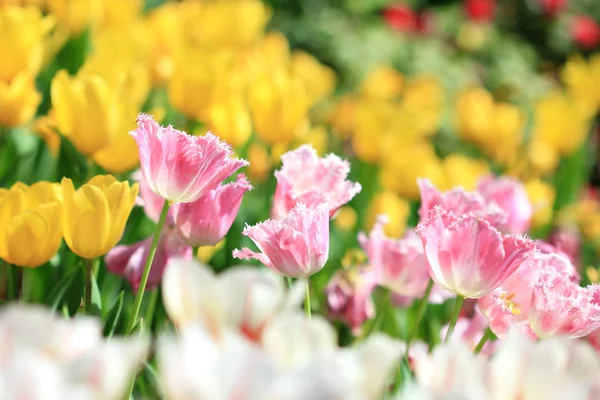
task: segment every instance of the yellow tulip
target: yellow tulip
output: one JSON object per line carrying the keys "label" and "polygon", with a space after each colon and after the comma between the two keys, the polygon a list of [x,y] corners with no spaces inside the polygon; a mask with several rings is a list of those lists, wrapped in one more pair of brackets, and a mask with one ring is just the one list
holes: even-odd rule
{"label": "yellow tulip", "polygon": [[342,231],[351,231],[355,228],[358,218],[357,213],[353,207],[347,206],[342,206],[336,214],[333,220],[333,222],[336,228]]}
{"label": "yellow tulip", "polygon": [[8,190],[0,188],[0,257],[9,263],[24,267],[37,267],[45,263],[54,256],[60,246],[62,237],[61,224],[60,185],[42,181],[29,186],[18,182]]}
{"label": "yellow tulip", "polygon": [[202,246],[198,249],[198,253],[196,254],[196,258],[205,264],[210,262],[214,255],[225,246],[226,238],[221,239],[215,246]]}
{"label": "yellow tulip", "polygon": [[355,113],[358,106],[358,101],[350,95],[347,95],[340,98],[331,111],[327,122],[331,124],[332,128],[334,134],[341,139],[347,139],[352,133],[355,127]]}
{"label": "yellow tulip", "polygon": [[532,227],[542,227],[551,222],[555,197],[555,190],[553,186],[538,179],[533,179],[525,183],[525,187],[530,201],[534,208],[534,214],[532,220]]}
{"label": "yellow tulip", "polygon": [[4,54],[0,64],[0,81],[11,82],[20,72],[28,72],[30,76],[36,76],[42,67],[44,55],[45,38],[54,25],[54,20],[50,17],[44,17],[38,7],[8,7],[0,9],[0,54]]}
{"label": "yellow tulip", "polygon": [[390,67],[386,66],[379,66],[370,72],[361,84],[360,91],[363,96],[369,98],[383,100],[392,99],[400,96],[404,86],[404,77],[401,73]]}
{"label": "yellow tulip", "polygon": [[287,70],[290,65],[290,47],[286,36],[279,32],[272,32],[265,35],[263,39],[258,42],[253,46],[249,48],[238,52],[239,64],[239,68],[244,71],[244,74],[247,78],[248,82],[268,78],[273,71]]}
{"label": "yellow tulip", "polygon": [[387,222],[384,226],[384,231],[388,237],[398,238],[405,232],[406,226],[406,221],[410,213],[410,207],[407,201],[391,191],[384,191],[379,193],[372,199],[367,211],[366,218],[366,224],[365,229],[369,232],[372,228],[378,215],[385,214],[387,217]]}
{"label": "yellow tulip", "polygon": [[294,147],[298,147],[303,144],[310,144],[317,152],[321,156],[323,156],[327,150],[328,138],[328,133],[325,127],[320,125],[311,127],[308,131],[304,132],[297,136],[296,140],[294,142]]}
{"label": "yellow tulip", "polygon": [[392,102],[381,100],[363,100],[357,105],[354,116],[354,131],[352,137],[352,147],[358,158],[365,161],[373,163],[377,162],[381,159],[382,149],[386,136],[396,137],[400,132],[397,125],[398,121],[398,109]]}
{"label": "yellow tulip", "polygon": [[223,47],[242,47],[247,46],[258,40],[263,33],[266,25],[271,15],[270,9],[261,0],[217,0],[209,2],[204,2],[191,28],[191,35],[201,46],[218,48]]}
{"label": "yellow tulip", "polygon": [[404,109],[413,116],[418,136],[431,136],[438,130],[441,119],[444,101],[444,91],[439,81],[436,77],[428,75],[420,75],[410,79],[406,86],[402,100],[402,104]]}
{"label": "yellow tulip", "polygon": [[250,88],[249,103],[256,134],[266,144],[273,145],[278,143],[285,144],[289,143],[302,129],[306,129],[310,104],[308,94],[302,81],[282,71],[274,71],[272,75],[253,83]]}
{"label": "yellow tulip", "polygon": [[94,27],[102,20],[104,9],[104,0],[47,0],[47,6],[50,13],[56,20],[60,26],[65,27],[69,32],[72,37],[82,32],[88,27]]}
{"label": "yellow tulip", "polygon": [[103,0],[104,4],[104,9],[102,15],[102,26],[124,26],[134,20],[141,12],[144,4],[143,0]]}
{"label": "yellow tulip", "polygon": [[451,189],[457,186],[462,186],[466,191],[471,191],[476,189],[478,181],[483,177],[490,174],[489,168],[486,162],[468,157],[460,154],[451,154],[445,158],[442,162],[446,177],[446,182],[445,189]]}
{"label": "yellow tulip", "polygon": [[496,161],[505,165],[512,161],[521,144],[525,125],[525,117],[523,113],[517,106],[507,103],[496,103],[494,109],[494,116],[491,135],[487,139],[483,139],[482,146],[485,152]]}
{"label": "yellow tulip", "polygon": [[334,71],[330,68],[322,64],[313,56],[303,51],[294,51],[291,57],[291,62],[290,66],[292,75],[299,77],[305,84],[312,104],[331,94],[335,86],[336,76]]}
{"label": "yellow tulip", "polygon": [[564,66],[562,73],[562,79],[572,97],[586,103],[592,108],[597,109],[600,105],[600,54],[593,54],[587,63],[583,57],[577,55],[570,58]]}
{"label": "yellow tulip", "polygon": [[53,79],[51,86],[51,94],[55,118],[59,132],[70,140],[77,149],[84,155],[92,156],[97,152],[110,146],[121,134],[127,134],[126,126],[135,118],[135,112],[132,113],[131,106],[123,102],[124,94],[121,86],[112,86],[105,78],[98,74],[80,74],[74,77],[69,77],[66,71],[60,70]]}
{"label": "yellow tulip", "polygon": [[544,142],[562,156],[569,155],[578,150],[585,140],[591,125],[592,110],[587,104],[577,101],[558,91],[553,91],[548,94],[538,102],[535,108],[534,126],[532,135],[534,141]]}
{"label": "yellow tulip", "polygon": [[0,126],[8,127],[12,127],[25,124],[31,121],[35,115],[38,106],[41,100],[41,95],[37,92],[34,78],[26,71],[14,77],[13,82],[7,83],[0,81]]}
{"label": "yellow tulip", "polygon": [[56,126],[55,121],[52,115],[41,116],[34,121],[33,126],[33,132],[43,139],[50,152],[55,156],[57,155],[60,148],[60,135],[56,131]]}
{"label": "yellow tulip", "polygon": [[63,193],[62,218],[62,226],[65,242],[74,253],[84,258],[91,259],[105,254],[118,243],[123,233],[127,220],[134,205],[140,186],[136,183],[131,188],[127,181],[119,182],[111,175],[97,175],[76,191],[71,180],[63,177],[62,184]]}
{"label": "yellow tulip", "polygon": [[139,154],[138,147],[132,136],[128,133],[136,127],[135,122],[132,117],[130,127],[123,130],[117,136],[111,145],[95,153],[93,157],[95,163],[102,167],[107,172],[116,174],[126,172],[131,170],[139,164]]}
{"label": "yellow tulip", "polygon": [[247,168],[248,176],[254,181],[264,181],[268,176],[272,168],[272,164],[267,149],[263,146],[257,143],[254,143],[250,145],[247,156],[248,160],[250,164]]}
{"label": "yellow tulip", "polygon": [[560,156],[554,146],[540,140],[534,139],[529,144],[527,152],[527,157],[533,169],[543,175],[547,175],[553,172],[557,167],[560,160]]}
{"label": "yellow tulip", "polygon": [[238,95],[234,95],[227,98],[223,101],[216,102],[209,106],[208,116],[206,122],[209,129],[235,148],[240,148],[247,142],[251,135],[252,131],[252,120],[247,105],[242,97]]}
{"label": "yellow tulip", "polygon": [[459,136],[464,140],[479,143],[484,142],[490,133],[494,122],[495,105],[492,96],[483,88],[474,87],[463,91],[459,96],[456,103],[456,122]]}

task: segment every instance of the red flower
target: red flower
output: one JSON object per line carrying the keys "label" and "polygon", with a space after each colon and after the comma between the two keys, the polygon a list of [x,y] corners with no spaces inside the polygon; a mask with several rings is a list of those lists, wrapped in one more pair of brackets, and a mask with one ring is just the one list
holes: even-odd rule
{"label": "red flower", "polygon": [[419,27],[419,17],[417,13],[409,7],[403,4],[399,4],[386,8],[383,12],[383,17],[390,26],[402,32],[415,32]]}
{"label": "red flower", "polygon": [[578,16],[573,19],[571,30],[572,39],[579,45],[584,48],[591,49],[598,45],[600,41],[600,27],[593,18],[586,16]]}
{"label": "red flower", "polygon": [[494,16],[496,5],[495,0],[464,0],[464,8],[468,18],[473,21],[478,22],[486,22],[492,20]]}

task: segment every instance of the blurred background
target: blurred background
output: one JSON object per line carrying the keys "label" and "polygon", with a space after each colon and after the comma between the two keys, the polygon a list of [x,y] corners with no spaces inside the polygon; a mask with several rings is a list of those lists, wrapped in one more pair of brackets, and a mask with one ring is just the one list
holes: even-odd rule
{"label": "blurred background", "polygon": [[[333,152],[351,161],[351,179],[361,182],[364,190],[333,219],[330,265],[314,277],[315,309],[324,308],[322,292],[334,271],[360,264],[365,256],[357,250],[357,233],[371,228],[378,214],[388,214],[387,235],[397,237],[416,224],[419,195],[416,178],[428,178],[443,191],[459,185],[470,191],[488,173],[510,175],[522,181],[535,208],[531,237],[544,238],[571,255],[587,281],[596,282],[600,233],[597,119],[600,95],[600,2],[593,0],[467,0],[445,1],[333,0],[189,0],[183,1],[137,0],[0,0],[0,142],[0,186],[8,187],[18,180],[28,184],[41,180],[59,181],[65,175],[79,185],[96,173],[112,173],[120,179],[130,179],[139,162],[136,144],[128,134],[141,111],[153,114],[157,120],[196,135],[212,130],[252,163],[246,172],[256,189],[246,195],[233,229],[217,247],[200,249],[202,259],[219,270],[238,262],[231,257],[231,250],[250,244],[241,234],[244,225],[267,219],[281,154],[309,142],[322,155]],[[121,243],[131,243],[147,237],[155,228],[138,207],[132,215]],[[112,303],[126,282],[102,270],[100,280],[105,304]],[[51,286],[53,279],[38,280]]]}

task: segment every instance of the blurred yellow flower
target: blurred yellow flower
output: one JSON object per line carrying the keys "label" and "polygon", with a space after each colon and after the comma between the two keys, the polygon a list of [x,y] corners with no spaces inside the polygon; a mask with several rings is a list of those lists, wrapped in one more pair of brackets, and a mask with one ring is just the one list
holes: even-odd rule
{"label": "blurred yellow flower", "polygon": [[310,144],[317,152],[321,156],[323,156],[327,150],[328,140],[328,134],[327,129],[323,126],[319,125],[312,127],[307,131],[297,136],[293,147],[298,147],[303,144]]}
{"label": "blurred yellow flower", "polygon": [[24,267],[37,267],[45,263],[54,256],[60,246],[62,238],[61,221],[60,186],[49,182],[41,181],[29,186],[19,182],[8,190],[0,188],[0,257],[9,263]]}
{"label": "blurred yellow flower", "polygon": [[592,114],[589,106],[584,103],[576,101],[559,91],[552,91],[540,100],[535,108],[534,126],[532,135],[532,139],[537,142],[543,142],[553,149],[558,154],[562,156],[569,155],[578,150],[585,140],[590,128],[590,122]]}
{"label": "blurred yellow flower", "polygon": [[0,0],[0,7],[13,6],[34,6],[41,7],[45,4],[47,0]]}
{"label": "blurred yellow flower", "polygon": [[446,178],[444,189],[448,190],[461,185],[465,190],[470,191],[475,190],[480,179],[490,173],[488,164],[485,161],[474,159],[457,153],[448,155],[442,162]]}
{"label": "blurred yellow flower", "polygon": [[290,65],[290,48],[286,36],[279,32],[270,32],[264,36],[264,38],[253,46],[238,53],[239,63],[239,67],[243,71],[249,82],[267,77],[274,71],[287,70]]}
{"label": "blurred yellow flower", "polygon": [[190,26],[192,39],[202,46],[218,48],[223,47],[242,47],[250,45],[261,37],[271,16],[271,11],[262,0],[215,0],[201,3],[202,6],[194,19],[194,23]]}
{"label": "blurred yellow flower", "polygon": [[134,205],[139,188],[137,183],[130,187],[128,182],[119,182],[111,175],[97,175],[76,191],[71,180],[63,177],[62,184],[63,193],[62,218],[62,226],[65,242],[74,253],[84,258],[91,259],[105,254],[118,243],[124,230],[127,220]]}
{"label": "blurred yellow flower", "polygon": [[169,100],[172,106],[189,118],[202,121],[206,119],[211,105],[218,101],[222,101],[233,95],[241,95],[245,82],[243,76],[236,68],[235,59],[232,53],[224,52],[209,52],[191,49],[178,62],[171,78],[168,83],[168,92]]}
{"label": "blurred yellow flower", "polygon": [[344,206],[339,209],[333,220],[334,226],[338,229],[342,231],[353,231],[356,225],[358,218],[357,213],[354,208],[348,206]]}
{"label": "blurred yellow flower", "polygon": [[104,6],[101,22],[103,26],[122,26],[127,24],[134,20],[138,16],[139,16],[143,8],[144,2],[143,0],[103,0]]}
{"label": "blurred yellow flower", "polygon": [[197,259],[204,263],[208,263],[213,257],[216,253],[224,247],[227,238],[224,238],[214,246],[203,246],[198,249],[198,253],[195,255]]}
{"label": "blurred yellow flower", "polygon": [[485,44],[488,34],[488,30],[485,24],[474,22],[465,22],[460,25],[456,38],[458,46],[463,49],[469,51],[477,51]]}
{"label": "blurred yellow flower", "polygon": [[59,25],[67,29],[72,37],[79,34],[89,27],[94,27],[102,20],[104,9],[104,0],[47,0],[47,5],[49,13],[54,17]]}
{"label": "blurred yellow flower", "polygon": [[57,156],[60,148],[60,135],[56,131],[56,124],[51,112],[49,115],[41,116],[36,119],[33,124],[33,132],[43,139],[51,154]]}
{"label": "blurred yellow flower", "polygon": [[121,86],[113,87],[105,78],[98,74],[89,74],[83,73],[71,78],[66,71],[60,70],[53,79],[51,86],[51,96],[56,124],[60,133],[69,139],[82,154],[90,156],[110,146],[121,135],[127,134],[128,129],[135,117],[136,111],[123,101],[124,95]]}
{"label": "blurred yellow flower", "polygon": [[271,172],[272,166],[271,160],[268,151],[263,145],[256,143],[252,143],[249,148],[247,157],[250,164],[247,168],[248,175],[253,182],[260,182],[265,180]]}
{"label": "blurred yellow flower", "polygon": [[395,146],[387,146],[384,160],[382,160],[379,178],[380,184],[385,188],[393,191],[403,197],[416,200],[421,196],[416,182],[417,178],[429,178],[437,187],[446,187],[446,175],[441,161],[437,155],[432,145],[429,142],[423,141],[422,142],[412,143],[407,142],[403,145],[401,141]]}
{"label": "blurred yellow flower", "polygon": [[37,91],[34,78],[29,72],[25,71],[18,75],[9,83],[0,81],[0,126],[11,127],[22,125],[31,121],[35,115],[38,106],[41,101],[42,97]]}
{"label": "blurred yellow flower", "polygon": [[560,156],[557,151],[552,145],[540,140],[534,139],[529,143],[527,151],[527,158],[533,170],[537,171],[539,174],[546,175],[552,173],[558,165],[560,160]]}
{"label": "blurred yellow flower", "polygon": [[419,136],[431,136],[438,130],[441,118],[444,102],[444,91],[439,81],[436,77],[429,75],[419,75],[412,78],[407,82],[402,100],[402,104],[407,113],[411,114]]}
{"label": "blurred yellow flower", "polygon": [[484,140],[481,144],[485,153],[496,161],[504,165],[509,164],[514,158],[521,145],[525,123],[525,117],[523,113],[517,106],[507,103],[496,103],[494,109],[494,116],[491,134],[488,140]]}
{"label": "blurred yellow flower", "polygon": [[129,171],[138,165],[139,161],[139,153],[137,144],[129,132],[136,128],[135,120],[131,117],[128,129],[125,124],[123,131],[119,132],[114,141],[107,147],[95,153],[93,157],[94,162],[108,172],[117,174]]}
{"label": "blurred yellow flower", "polygon": [[458,133],[463,140],[478,143],[485,142],[491,132],[494,122],[495,107],[493,98],[485,89],[477,87],[472,87],[463,91],[458,97],[456,103],[456,121]]}
{"label": "blurred yellow flower", "polygon": [[391,191],[382,191],[374,196],[368,208],[366,216],[365,227],[367,231],[371,230],[376,220],[378,215],[385,214],[387,217],[387,222],[384,227],[384,231],[387,236],[394,238],[398,238],[405,232],[406,226],[406,221],[410,213],[410,206],[407,201]]}
{"label": "blurred yellow flower", "polygon": [[278,143],[288,144],[302,129],[306,129],[308,122],[308,113],[310,105],[308,94],[304,85],[300,79],[291,76],[283,71],[273,71],[272,75],[259,80],[251,84],[249,94],[249,103],[256,134],[264,143],[271,145]]}
{"label": "blurred yellow flower", "polygon": [[327,121],[331,125],[334,134],[341,139],[347,139],[352,133],[355,126],[355,113],[358,106],[358,101],[350,95],[345,95],[339,99],[337,103],[333,107]]}
{"label": "blurred yellow flower", "polygon": [[393,102],[379,100],[361,100],[357,105],[354,116],[354,131],[352,135],[352,148],[357,157],[366,162],[375,163],[381,159],[382,149],[383,144],[387,136],[396,136],[405,133],[398,131],[398,109]]}
{"label": "blurred yellow flower", "polygon": [[54,20],[50,17],[44,17],[38,7],[6,7],[0,9],[0,54],[4,54],[0,66],[0,81],[10,82],[20,73],[28,73],[32,76],[36,76],[41,69],[44,57],[45,39],[54,25]]}
{"label": "blurred yellow flower", "polygon": [[584,102],[594,109],[600,108],[600,54],[593,54],[587,63],[584,58],[579,55],[572,56],[565,64],[562,71],[562,79],[566,86],[570,94],[573,98]]}
{"label": "blurred yellow flower", "polygon": [[222,101],[218,101],[210,105],[206,121],[207,125],[210,130],[235,148],[240,148],[247,142],[251,135],[252,131],[252,121],[248,107],[241,95],[233,95],[226,98]]}
{"label": "blurred yellow flower", "polygon": [[553,186],[545,182],[538,179],[533,179],[526,182],[525,186],[529,199],[533,206],[534,210],[534,214],[532,220],[532,227],[537,228],[542,227],[550,223],[553,215],[553,209],[555,197],[555,190]]}
{"label": "blurred yellow flower", "polygon": [[367,98],[386,100],[396,98],[401,95],[404,85],[404,76],[399,72],[388,66],[379,66],[370,71],[370,72],[363,81],[360,88],[361,95]]}
{"label": "blurred yellow flower", "polygon": [[330,68],[322,64],[313,56],[303,51],[294,51],[291,56],[291,62],[290,66],[292,75],[300,78],[305,84],[310,98],[311,104],[331,94],[335,86],[336,80],[335,72]]}

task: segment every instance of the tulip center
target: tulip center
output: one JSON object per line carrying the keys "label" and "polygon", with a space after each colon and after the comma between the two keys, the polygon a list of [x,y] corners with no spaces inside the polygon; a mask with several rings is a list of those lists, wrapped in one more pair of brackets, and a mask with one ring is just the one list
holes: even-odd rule
{"label": "tulip center", "polygon": [[501,293],[499,297],[503,302],[504,303],[504,307],[514,315],[520,315],[521,313],[521,309],[520,311],[519,306],[514,300],[515,294],[513,293],[507,294],[509,293]]}

